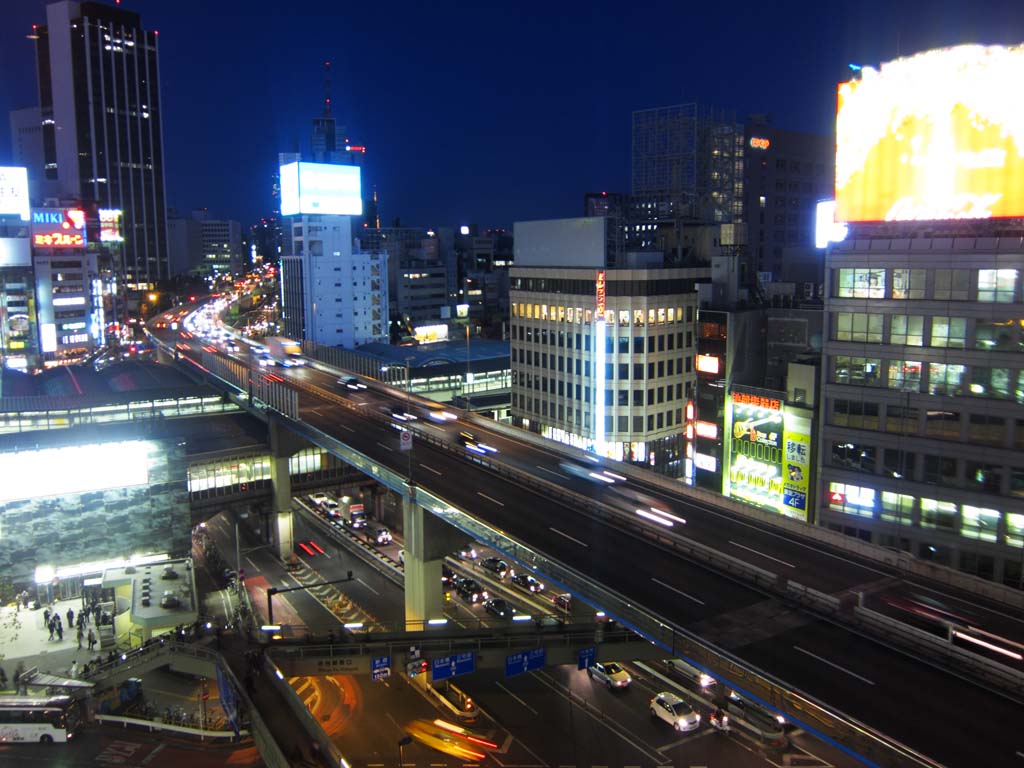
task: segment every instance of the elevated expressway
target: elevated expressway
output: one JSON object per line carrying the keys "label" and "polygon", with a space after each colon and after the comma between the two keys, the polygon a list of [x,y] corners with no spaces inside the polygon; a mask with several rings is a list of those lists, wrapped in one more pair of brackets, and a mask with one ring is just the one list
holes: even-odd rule
{"label": "elevated expressway", "polygon": [[[917,658],[866,636],[867,620],[856,623],[858,594],[889,587],[901,574],[880,551],[854,554],[830,542],[759,522],[663,479],[630,469],[627,496],[560,471],[559,460],[574,454],[517,431],[476,420],[440,426],[419,422],[401,425],[414,433],[414,450],[403,453],[390,406],[403,404],[422,415],[423,407],[402,393],[382,387],[350,394],[336,382],[337,372],[307,368],[260,370],[208,350],[183,351],[179,340],[165,340],[211,375],[229,384],[239,402],[267,415],[274,443],[286,448],[290,436],[314,443],[403,495],[406,548],[406,616],[414,624],[441,614],[440,561],[460,539],[451,529],[487,544],[542,575],[544,580],[594,605],[670,652],[688,659],[727,684],[870,765],[1011,764],[1024,754],[1024,744],[1011,724],[1024,714],[1012,669],[1005,674],[979,659],[972,671],[948,672],[933,659]],[[670,528],[634,514],[638,491],[681,520]],[[276,488],[281,552],[291,551],[287,482]],[[454,436],[466,427],[486,437],[499,451],[481,456],[467,452]],[[1007,608],[1002,615],[1012,624],[1020,613]]]}

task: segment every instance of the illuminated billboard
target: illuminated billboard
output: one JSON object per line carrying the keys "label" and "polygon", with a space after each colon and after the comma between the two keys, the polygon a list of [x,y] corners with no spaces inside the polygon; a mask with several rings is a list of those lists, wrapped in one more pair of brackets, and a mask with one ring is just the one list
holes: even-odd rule
{"label": "illuminated billboard", "polygon": [[837,107],[836,220],[846,222],[942,220],[1024,216],[1024,116],[1013,94],[1018,91],[1024,66],[1024,47],[965,45],[925,52],[883,64],[879,70],[863,67],[860,78],[839,85]]}
{"label": "illuminated billboard", "polygon": [[99,238],[101,242],[121,242],[124,240],[121,228],[122,211],[119,209],[99,209],[100,233]]}
{"label": "illuminated billboard", "polygon": [[353,166],[302,162],[296,162],[280,166],[281,213],[285,216],[301,214],[349,215],[362,215],[361,179],[359,166]]}
{"label": "illuminated billboard", "polygon": [[723,494],[806,521],[810,478],[811,419],[798,409],[785,407],[781,396],[770,396],[731,391],[726,410],[726,445],[725,456],[726,470],[723,474]]}
{"label": "illuminated billboard", "polygon": [[87,244],[84,210],[76,209],[33,209],[31,215],[32,246],[43,248],[81,248]]}
{"label": "illuminated billboard", "polygon": [[27,167],[0,167],[0,215],[18,215],[22,221],[28,221],[30,217],[30,205]]}

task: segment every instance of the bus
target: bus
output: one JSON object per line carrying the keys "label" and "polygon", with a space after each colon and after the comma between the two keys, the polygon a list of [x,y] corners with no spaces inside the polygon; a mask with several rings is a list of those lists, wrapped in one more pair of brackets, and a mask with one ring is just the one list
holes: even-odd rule
{"label": "bus", "polygon": [[71,740],[80,723],[80,712],[79,703],[69,696],[31,697],[6,695],[0,697],[0,743],[33,742],[51,743],[56,742],[66,742]]}

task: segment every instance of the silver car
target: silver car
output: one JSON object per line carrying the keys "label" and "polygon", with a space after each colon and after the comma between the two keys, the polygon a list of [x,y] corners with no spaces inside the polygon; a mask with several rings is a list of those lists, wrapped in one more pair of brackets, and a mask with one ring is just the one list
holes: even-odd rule
{"label": "silver car", "polygon": [[661,692],[650,700],[650,711],[651,715],[671,725],[678,731],[689,731],[697,729],[700,723],[700,714],[696,712],[692,705],[683,698],[672,692]]}
{"label": "silver car", "polygon": [[587,669],[588,675],[593,679],[603,683],[611,690],[620,689],[624,689],[630,685],[632,681],[628,672],[619,664],[615,662],[602,663],[596,662]]}

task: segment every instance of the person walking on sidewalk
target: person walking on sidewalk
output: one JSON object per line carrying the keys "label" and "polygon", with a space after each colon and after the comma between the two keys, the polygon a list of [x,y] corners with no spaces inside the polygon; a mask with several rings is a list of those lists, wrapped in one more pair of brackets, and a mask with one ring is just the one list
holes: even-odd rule
{"label": "person walking on sidewalk", "polygon": [[90,652],[94,649],[96,642],[96,637],[92,628],[89,628],[88,633],[87,639],[88,643],[88,649]]}
{"label": "person walking on sidewalk", "polygon": [[74,618],[75,614],[73,609],[69,607],[66,614],[68,623],[69,630],[73,626]]}
{"label": "person walking on sidewalk", "polygon": [[8,681],[6,673],[1,666],[0,669],[0,690],[7,690],[7,681]]}
{"label": "person walking on sidewalk", "polygon": [[61,642],[63,641],[63,634],[64,632],[62,624],[60,621],[58,615],[57,627],[58,641]]}
{"label": "person walking on sidewalk", "polygon": [[53,640],[54,635],[56,626],[56,622],[51,618],[48,622],[49,635],[48,640]]}
{"label": "person walking on sidewalk", "polygon": [[77,645],[78,649],[82,649],[82,643],[84,635],[83,629],[80,623],[76,629]]}

